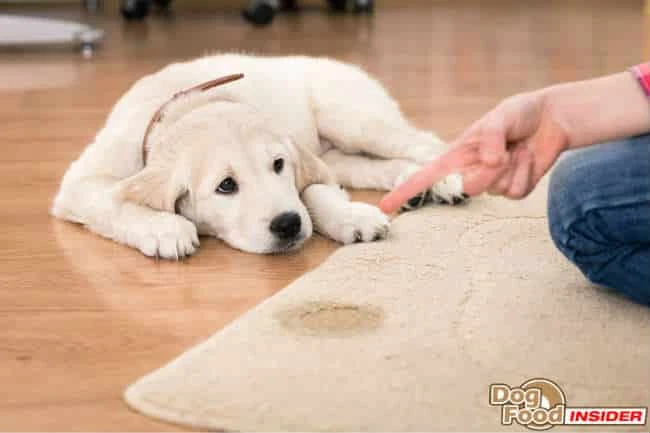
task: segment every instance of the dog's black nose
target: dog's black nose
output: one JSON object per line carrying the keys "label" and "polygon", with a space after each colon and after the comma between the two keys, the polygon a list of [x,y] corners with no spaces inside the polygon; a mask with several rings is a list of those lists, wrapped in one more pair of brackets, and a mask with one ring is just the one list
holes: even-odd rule
{"label": "dog's black nose", "polygon": [[299,233],[301,229],[301,219],[298,213],[294,212],[284,212],[272,219],[270,226],[270,231],[277,237],[284,240],[295,238]]}

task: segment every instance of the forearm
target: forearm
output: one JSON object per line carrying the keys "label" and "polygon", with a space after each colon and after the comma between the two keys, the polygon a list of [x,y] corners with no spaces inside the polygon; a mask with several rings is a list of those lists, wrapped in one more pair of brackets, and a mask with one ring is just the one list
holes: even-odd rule
{"label": "forearm", "polygon": [[635,76],[628,71],[595,79],[558,85],[541,90],[547,109],[551,112],[553,117],[564,130],[567,136],[569,148],[579,147],[619,138],[628,137],[650,132],[650,104]]}

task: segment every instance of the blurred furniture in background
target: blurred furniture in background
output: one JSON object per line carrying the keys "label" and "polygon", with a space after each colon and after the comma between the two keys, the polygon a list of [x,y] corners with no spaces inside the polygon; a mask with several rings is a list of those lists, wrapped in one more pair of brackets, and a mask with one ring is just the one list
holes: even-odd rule
{"label": "blurred furniture in background", "polygon": [[[248,5],[244,8],[243,13],[244,18],[252,24],[261,26],[270,24],[278,11],[297,11],[299,7],[297,0],[249,0]],[[121,12],[124,18],[131,20],[137,20],[144,19],[148,14],[152,3],[164,9],[168,8],[173,0],[120,0],[120,6]],[[349,10],[358,13],[369,13],[373,11],[374,7],[374,0],[327,0],[331,10],[337,12],[345,12]],[[91,10],[96,8],[99,0],[83,0],[86,7]]]}
{"label": "blurred furniture in background", "polygon": [[81,23],[54,19],[0,14],[0,48],[7,49],[23,49],[71,47],[80,49],[85,57],[91,57],[95,49],[103,38],[103,31],[94,28]]}
{"label": "blurred furniture in background", "polygon": [[[148,14],[152,2],[156,5],[163,9],[167,9],[171,5],[171,0],[121,0],[120,5],[120,9],[123,17],[130,20],[137,20],[145,18]],[[86,4],[89,2],[93,2],[98,0],[85,0]]]}
{"label": "blurred furniture in background", "polygon": [[[251,23],[257,25],[266,25],[271,23],[277,10],[297,11],[298,7],[297,0],[251,0],[247,8],[244,9],[243,16]],[[369,13],[373,11],[374,7],[374,0],[327,0],[331,10],[337,12],[344,12],[350,9],[356,13]]]}

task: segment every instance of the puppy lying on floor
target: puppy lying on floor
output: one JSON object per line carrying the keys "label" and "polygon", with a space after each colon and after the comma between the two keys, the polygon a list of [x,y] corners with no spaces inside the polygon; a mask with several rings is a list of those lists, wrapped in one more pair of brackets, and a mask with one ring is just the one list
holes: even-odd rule
{"label": "puppy lying on floor", "polygon": [[[145,255],[176,259],[194,253],[199,245],[198,234],[214,236],[241,250],[258,253],[274,253],[298,249],[314,230],[343,244],[381,240],[388,232],[389,220],[376,206],[350,201],[342,187],[389,190],[419,168],[421,164],[441,154],[445,146],[433,133],[417,130],[406,121],[395,102],[381,86],[360,69],[327,59],[300,57],[266,58],[230,54],[206,57],[185,63],[173,64],[138,81],[115,105],[103,128],[78,159],[67,170],[51,211],[54,216],[85,225],[96,233],[141,250]],[[453,175],[433,186],[427,193],[410,201],[414,207],[428,199],[455,204],[464,200],[461,177]],[[227,75],[241,71],[245,77]]]}

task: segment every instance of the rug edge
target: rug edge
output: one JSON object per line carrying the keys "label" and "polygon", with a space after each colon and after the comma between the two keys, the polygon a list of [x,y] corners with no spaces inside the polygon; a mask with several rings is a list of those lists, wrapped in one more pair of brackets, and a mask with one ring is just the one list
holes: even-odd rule
{"label": "rug edge", "polygon": [[[225,422],[220,425],[214,424],[207,421],[202,421],[196,417],[190,414],[184,414],[176,408],[172,407],[163,407],[145,398],[146,393],[139,390],[141,381],[146,379],[149,375],[128,386],[123,393],[122,397],[129,409],[138,414],[143,415],[156,422],[170,423],[181,428],[191,428],[199,430],[226,431],[249,430],[255,430],[252,428],[237,428]],[[150,374],[158,373],[158,369]]]}

